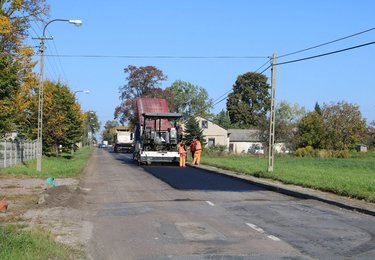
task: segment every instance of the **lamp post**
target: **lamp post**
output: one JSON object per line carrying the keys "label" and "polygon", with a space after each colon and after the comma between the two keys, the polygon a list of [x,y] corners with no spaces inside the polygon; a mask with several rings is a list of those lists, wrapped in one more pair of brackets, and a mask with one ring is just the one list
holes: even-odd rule
{"label": "lamp post", "polygon": [[44,40],[48,39],[52,39],[50,38],[46,38],[45,34],[47,26],[53,22],[58,22],[56,21],[64,22],[68,22],[75,25],[79,26],[83,24],[81,20],[55,19],[53,19],[44,25],[42,37],[38,38],[36,38],[40,40],[40,79],[38,93],[38,131],[37,136],[38,140],[37,157],[37,171],[41,172],[42,168],[42,148],[43,140],[42,136],[43,120],[43,104],[44,88],[43,83],[44,63]]}
{"label": "lamp post", "polygon": [[81,93],[86,93],[87,94],[91,92],[88,90],[77,90],[79,91],[74,91],[74,95],[75,97],[76,93],[83,92]]}

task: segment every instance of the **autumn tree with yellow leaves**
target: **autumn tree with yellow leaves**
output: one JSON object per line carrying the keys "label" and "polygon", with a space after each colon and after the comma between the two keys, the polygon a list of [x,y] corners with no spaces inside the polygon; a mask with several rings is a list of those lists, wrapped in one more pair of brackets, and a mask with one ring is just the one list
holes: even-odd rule
{"label": "autumn tree with yellow leaves", "polygon": [[32,70],[36,63],[32,61],[32,56],[34,55],[34,51],[31,47],[24,44],[24,41],[27,37],[31,21],[43,21],[49,11],[49,7],[45,4],[45,0],[0,0],[0,137],[16,128],[22,132],[25,127],[30,127],[29,123],[26,119],[29,112],[28,107],[30,104],[30,96],[36,92],[37,78],[35,74]]}

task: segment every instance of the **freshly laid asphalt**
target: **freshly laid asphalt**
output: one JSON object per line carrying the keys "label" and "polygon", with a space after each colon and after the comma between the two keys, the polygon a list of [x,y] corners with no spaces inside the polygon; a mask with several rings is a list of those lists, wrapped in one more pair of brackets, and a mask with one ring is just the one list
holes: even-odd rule
{"label": "freshly laid asphalt", "polygon": [[248,182],[269,190],[276,191],[276,192],[295,197],[307,199],[312,199],[316,200],[332,205],[349,210],[356,211],[368,215],[375,216],[375,204],[366,202],[361,200],[352,199],[330,193],[288,184],[288,185],[277,181],[259,178],[243,174],[236,172],[205,165],[192,165],[189,163],[187,163],[188,166],[193,167],[197,167],[208,171],[233,177],[234,178],[239,178]]}

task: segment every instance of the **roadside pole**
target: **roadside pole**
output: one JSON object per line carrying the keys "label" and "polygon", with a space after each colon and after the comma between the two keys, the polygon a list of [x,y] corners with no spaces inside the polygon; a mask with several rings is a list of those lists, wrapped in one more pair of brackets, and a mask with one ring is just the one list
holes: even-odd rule
{"label": "roadside pole", "polygon": [[269,149],[269,154],[268,159],[269,157],[268,164],[268,172],[273,172],[274,161],[274,157],[275,129],[275,103],[276,83],[276,69],[277,55],[273,54],[272,58],[271,67],[271,75],[272,73],[271,80],[271,104],[270,119],[269,140],[269,144],[268,151]]}

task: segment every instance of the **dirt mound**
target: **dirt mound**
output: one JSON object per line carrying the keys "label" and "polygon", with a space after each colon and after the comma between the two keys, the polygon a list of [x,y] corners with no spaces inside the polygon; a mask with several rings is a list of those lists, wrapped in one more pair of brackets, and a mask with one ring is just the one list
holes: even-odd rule
{"label": "dirt mound", "polygon": [[42,193],[40,197],[39,204],[42,207],[47,207],[49,208],[54,207],[66,207],[78,209],[81,208],[83,199],[82,198],[82,191],[78,188],[73,188],[70,186],[65,185],[62,185],[49,188]]}

